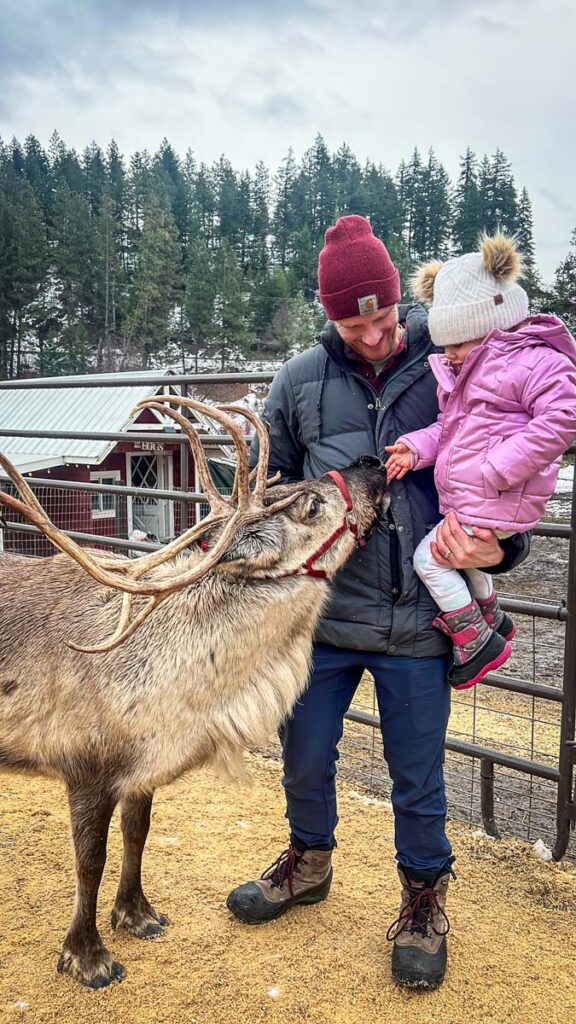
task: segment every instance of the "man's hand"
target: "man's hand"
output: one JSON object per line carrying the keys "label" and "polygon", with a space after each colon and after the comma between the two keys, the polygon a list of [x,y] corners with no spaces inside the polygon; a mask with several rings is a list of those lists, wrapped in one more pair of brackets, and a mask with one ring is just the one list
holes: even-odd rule
{"label": "man's hand", "polygon": [[407,472],[413,468],[414,460],[414,456],[407,446],[402,443],[395,443],[394,445],[386,446],[384,450],[392,453],[385,464],[386,473],[388,482],[396,478],[400,479],[405,476]]}
{"label": "man's hand", "polygon": [[480,568],[496,566],[503,560],[504,553],[494,532],[488,529],[472,526],[473,537],[463,530],[454,513],[449,513],[437,527],[436,542],[431,543],[431,551],[436,562],[446,568],[461,569]]}

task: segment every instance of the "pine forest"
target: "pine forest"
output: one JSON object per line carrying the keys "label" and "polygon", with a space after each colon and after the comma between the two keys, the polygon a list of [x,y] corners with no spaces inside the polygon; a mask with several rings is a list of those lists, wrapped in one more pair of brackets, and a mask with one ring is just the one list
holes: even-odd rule
{"label": "pine forest", "polygon": [[316,265],[325,230],[340,214],[357,213],[367,216],[399,267],[404,282],[419,261],[474,250],[480,232],[499,228],[518,237],[525,265],[523,281],[535,309],[553,311],[576,327],[576,235],[550,286],[543,285],[534,246],[530,197],[516,181],[504,152],[478,157],[470,148],[462,155],[458,178],[453,182],[433,151],[423,154],[416,149],[394,172],[369,161],[362,166],[346,143],[333,154],[319,135],[298,164],[291,150],[275,171],[258,162],[253,172],[236,170],[225,156],[208,167],[189,150],[182,158],[165,139],[155,155],[143,150],[125,159],[113,140],[105,151],[94,143],[79,154],[54,133],[46,151],[35,137],[0,144],[0,377],[10,378],[169,367],[192,373],[207,367],[229,371],[255,361],[277,361],[312,344],[324,320],[316,295]]}

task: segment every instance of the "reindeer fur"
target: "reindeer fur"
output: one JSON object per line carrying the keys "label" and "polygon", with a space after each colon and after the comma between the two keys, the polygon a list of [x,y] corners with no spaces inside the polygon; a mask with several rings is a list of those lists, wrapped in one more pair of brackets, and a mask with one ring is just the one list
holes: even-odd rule
{"label": "reindeer fur", "polygon": [[[96,927],[96,902],[105,859],[108,827],[115,805],[121,803],[125,858],[111,923],[144,938],[161,933],[168,921],[154,910],[142,892],[140,871],[154,789],[201,765],[215,764],[234,779],[243,776],[242,751],[265,743],[288,715],[307,682],[313,630],[327,595],[327,582],[305,575],[285,575],[304,563],[344,520],[345,502],[331,480],[322,480],[272,489],[267,505],[295,490],[303,492],[292,504],[260,522],[246,523],[219,564],[194,585],[172,593],[120,647],[93,655],[68,647],[69,639],[85,645],[98,644],[115,629],[122,595],[95,582],[65,554],[39,560],[6,554],[0,557],[1,638],[0,683],[0,767],[28,770],[63,779],[68,792],[77,869],[76,909],[59,962],[59,968],[94,989],[122,979],[124,970],[105,949]],[[372,463],[344,470],[361,534],[371,527],[384,499],[385,474]],[[347,530],[317,563],[331,575],[342,565],[356,544]],[[151,570],[147,577],[154,580],[179,574],[203,557],[196,549]]]}

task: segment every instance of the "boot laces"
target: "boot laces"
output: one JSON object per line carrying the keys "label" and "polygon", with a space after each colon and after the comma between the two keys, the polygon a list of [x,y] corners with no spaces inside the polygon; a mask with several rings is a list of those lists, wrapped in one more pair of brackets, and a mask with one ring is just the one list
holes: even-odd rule
{"label": "boot laces", "polygon": [[[440,904],[437,892],[432,886],[423,885],[417,888],[414,884],[407,883],[407,887],[410,894],[410,899],[402,908],[398,917],[389,927],[385,936],[390,942],[404,931],[409,931],[413,934],[421,934],[424,938],[431,937],[432,933],[439,935],[447,935],[450,930],[450,923],[444,909]],[[436,916],[440,918],[441,927],[437,929],[435,923]]]}
{"label": "boot laces", "polygon": [[285,882],[288,884],[288,888],[290,893],[290,897],[293,897],[293,876],[304,853],[291,846],[280,854],[276,861],[265,870],[260,879],[270,881],[271,885],[276,888],[282,888]]}

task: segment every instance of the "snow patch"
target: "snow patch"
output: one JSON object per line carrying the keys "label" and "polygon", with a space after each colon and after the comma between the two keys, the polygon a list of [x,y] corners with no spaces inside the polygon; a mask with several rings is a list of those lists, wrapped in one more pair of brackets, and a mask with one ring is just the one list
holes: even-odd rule
{"label": "snow patch", "polygon": [[365,806],[379,806],[388,809],[392,809],[391,801],[370,797],[353,790],[348,793],[352,798],[357,800]]}
{"label": "snow patch", "polygon": [[532,851],[534,856],[539,860],[543,862],[550,862],[553,858],[552,851],[544,843],[540,838],[533,844]]}

